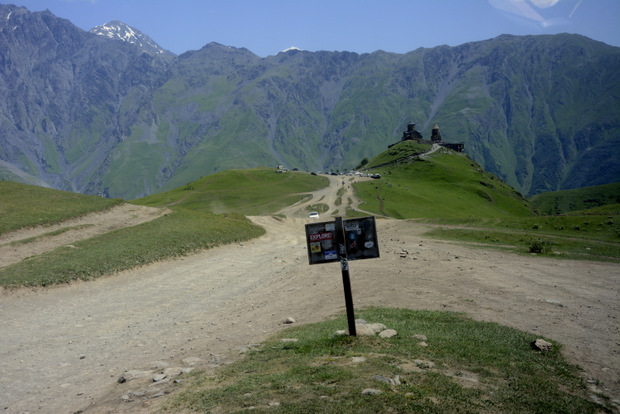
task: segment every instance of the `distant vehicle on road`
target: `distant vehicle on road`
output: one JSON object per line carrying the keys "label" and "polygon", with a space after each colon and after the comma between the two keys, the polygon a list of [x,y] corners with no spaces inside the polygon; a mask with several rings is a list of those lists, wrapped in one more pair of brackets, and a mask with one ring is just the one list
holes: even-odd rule
{"label": "distant vehicle on road", "polygon": [[371,175],[371,178],[376,179],[380,179],[381,177],[381,175],[379,174],[375,174]]}
{"label": "distant vehicle on road", "polygon": [[317,218],[318,220],[319,216],[318,212],[314,211],[309,214],[309,218]]}

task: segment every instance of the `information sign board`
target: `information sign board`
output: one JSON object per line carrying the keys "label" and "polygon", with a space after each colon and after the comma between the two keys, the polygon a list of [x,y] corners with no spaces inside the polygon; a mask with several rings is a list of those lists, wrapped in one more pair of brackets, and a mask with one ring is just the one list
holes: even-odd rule
{"label": "information sign board", "polygon": [[356,218],[343,220],[343,235],[337,235],[335,222],[312,223],[305,226],[309,261],[310,265],[339,261],[338,248],[338,243],[344,243],[346,247],[346,253],[349,260],[355,260],[379,257],[379,253],[375,221],[375,217],[370,217]]}

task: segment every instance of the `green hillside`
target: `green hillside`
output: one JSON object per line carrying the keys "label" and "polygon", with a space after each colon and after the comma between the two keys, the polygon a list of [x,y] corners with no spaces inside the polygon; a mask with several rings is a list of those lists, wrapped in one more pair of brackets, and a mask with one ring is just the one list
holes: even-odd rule
{"label": "green hillside", "polygon": [[[537,210],[542,214],[553,215],[596,208],[596,207],[609,206],[600,214],[609,214],[608,209],[620,203],[620,182],[616,183],[587,187],[578,189],[558,191],[539,194],[530,198],[530,200]],[[614,208],[618,209],[618,205]]]}
{"label": "green hillside", "polygon": [[480,166],[465,155],[445,149],[441,149],[426,157],[415,156],[425,148],[416,143],[405,141],[392,147],[368,163],[369,170],[382,176],[380,180],[355,183],[355,190],[365,203],[361,208],[374,213],[399,218],[436,218],[525,217],[534,215],[530,204],[522,195],[490,173],[484,171]]}
{"label": "green hillside", "polygon": [[37,225],[54,223],[96,211],[102,210],[123,202],[119,199],[110,199],[35,186],[8,181],[0,181],[0,234],[12,231],[24,227],[32,227]]}
{"label": "green hillside", "polygon": [[253,215],[272,214],[284,207],[293,204],[308,193],[329,185],[327,178],[299,172],[290,172],[276,173],[274,169],[262,168],[242,170],[230,170],[207,176],[186,185],[170,191],[149,196],[133,201],[134,203],[149,206],[171,206],[187,208],[193,211],[204,211],[217,214],[222,213],[237,213],[247,215]]}
{"label": "green hillside", "polygon": [[[417,143],[405,141],[395,145],[366,164],[368,172],[381,175],[380,179],[354,184],[358,194],[364,201],[362,209],[376,214],[405,219],[412,218],[425,219],[433,228],[424,235],[444,240],[453,240],[487,248],[501,249],[521,254],[541,254],[559,258],[618,262],[620,255],[620,229],[614,217],[620,213],[619,204],[609,204],[560,216],[535,214],[533,205],[520,194],[493,175],[485,171],[465,155],[445,149],[423,155],[424,147]],[[618,186],[611,185],[592,189],[579,195],[581,202],[576,202],[577,196],[571,197],[573,208],[579,208],[606,199],[613,202]]]}

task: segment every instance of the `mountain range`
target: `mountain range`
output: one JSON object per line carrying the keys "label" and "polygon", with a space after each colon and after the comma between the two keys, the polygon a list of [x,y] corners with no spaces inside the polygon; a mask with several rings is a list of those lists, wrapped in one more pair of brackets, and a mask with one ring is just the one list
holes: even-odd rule
{"label": "mountain range", "polygon": [[117,21],[85,31],[47,11],[35,13],[13,5],[0,5],[0,177],[77,192],[130,199],[179,186],[214,172],[235,168],[284,165],[310,171],[347,170],[398,142],[411,120],[428,140],[433,124],[439,124],[444,141],[464,143],[466,153],[483,167],[526,195],[617,182],[620,177],[620,49],[577,35],[507,36],[451,47],[419,48],[403,55],[381,51],[372,53],[285,51],[262,59],[248,50],[212,43],[177,56],[164,50],[140,31]]}

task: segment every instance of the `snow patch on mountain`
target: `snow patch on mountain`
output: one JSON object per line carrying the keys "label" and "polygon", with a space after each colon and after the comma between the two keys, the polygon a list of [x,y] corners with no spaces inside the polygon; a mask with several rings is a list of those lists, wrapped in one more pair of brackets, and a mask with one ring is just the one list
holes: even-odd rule
{"label": "snow patch on mountain", "polygon": [[147,53],[154,54],[169,54],[171,53],[160,46],[148,36],[136,29],[128,25],[117,20],[112,21],[95,27],[90,30],[91,33],[113,39],[121,40],[138,46]]}
{"label": "snow patch on mountain", "polygon": [[303,50],[299,48],[294,46],[292,46],[288,48],[281,51],[282,52],[295,51],[299,51]]}

